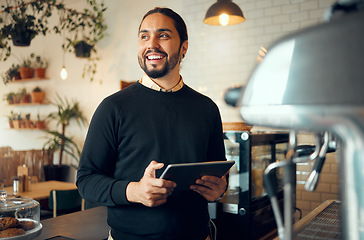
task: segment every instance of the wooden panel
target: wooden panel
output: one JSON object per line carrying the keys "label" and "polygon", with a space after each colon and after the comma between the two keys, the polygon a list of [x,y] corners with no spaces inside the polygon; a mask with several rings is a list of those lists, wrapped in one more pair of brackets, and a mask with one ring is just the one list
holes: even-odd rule
{"label": "wooden panel", "polygon": [[121,90],[133,84],[134,83],[136,83],[136,81],[129,82],[121,80],[120,83],[120,90]]}
{"label": "wooden panel", "polygon": [[17,176],[17,170],[18,166],[25,165],[28,169],[28,176],[35,176],[40,181],[44,181],[43,166],[47,157],[42,150],[34,150],[14,151],[8,148],[3,150],[0,154],[0,179],[4,181],[4,186],[8,186],[12,185],[11,177]]}
{"label": "wooden panel", "polygon": [[246,123],[242,122],[224,122],[223,125],[223,131],[250,131],[252,127],[251,125],[247,125]]}

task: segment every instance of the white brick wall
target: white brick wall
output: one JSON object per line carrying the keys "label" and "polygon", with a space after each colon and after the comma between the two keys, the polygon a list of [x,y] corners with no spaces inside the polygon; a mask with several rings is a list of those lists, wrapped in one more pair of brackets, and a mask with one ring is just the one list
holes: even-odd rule
{"label": "white brick wall", "polygon": [[[336,153],[330,153],[326,155],[326,160],[321,172],[319,182],[317,188],[314,192],[307,192],[304,188],[304,184],[312,170],[314,162],[310,162],[297,164],[297,176],[296,201],[296,205],[302,212],[303,217],[313,210],[322,203],[327,200],[339,200],[339,188],[338,167]],[[307,133],[300,133],[298,139],[299,145],[306,144],[314,144],[314,138],[313,134]],[[299,216],[298,213],[295,216],[297,220]]]}
{"label": "white brick wall", "polygon": [[233,0],[243,10],[246,20],[243,24],[224,27],[218,26],[210,26],[203,23],[204,18],[207,10],[216,0],[189,0],[184,1],[181,14],[185,20],[189,31],[189,50],[182,69],[182,73],[187,84],[191,86],[212,98],[218,105],[220,109],[223,121],[241,121],[236,109],[226,106],[223,100],[223,93],[228,87],[238,85],[245,85],[256,63],[256,59],[260,46],[267,48],[278,39],[286,35],[296,31],[322,22],[323,15],[326,9],[336,1],[333,0]]}

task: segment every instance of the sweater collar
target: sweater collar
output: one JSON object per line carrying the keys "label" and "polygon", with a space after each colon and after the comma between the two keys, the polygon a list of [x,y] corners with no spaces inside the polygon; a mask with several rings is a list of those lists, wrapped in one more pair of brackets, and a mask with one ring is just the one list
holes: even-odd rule
{"label": "sweater collar", "polygon": [[161,87],[150,78],[148,76],[144,75],[139,81],[141,84],[147,87],[157,91],[168,92],[175,92],[180,90],[184,85],[183,79],[181,75],[178,83],[173,88],[168,90],[164,89]]}

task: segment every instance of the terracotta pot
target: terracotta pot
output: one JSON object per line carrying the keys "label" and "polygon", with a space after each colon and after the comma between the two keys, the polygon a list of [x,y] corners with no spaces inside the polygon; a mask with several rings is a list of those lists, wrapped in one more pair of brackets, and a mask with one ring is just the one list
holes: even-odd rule
{"label": "terracotta pot", "polygon": [[47,69],[43,68],[36,68],[35,71],[35,77],[41,78],[45,78],[45,70]]}
{"label": "terracotta pot", "polygon": [[22,126],[22,120],[13,120],[14,129],[20,129]]}
{"label": "terracotta pot", "polygon": [[20,97],[16,96],[13,96],[13,103],[16,104],[20,103]]}
{"label": "terracotta pot", "polygon": [[12,97],[11,99],[7,99],[8,104],[14,104],[14,99]]}
{"label": "terracotta pot", "polygon": [[33,124],[31,120],[26,120],[25,122],[26,128],[30,129],[33,128],[33,126],[32,128]]}
{"label": "terracotta pot", "polygon": [[18,71],[19,71],[21,79],[25,79],[32,78],[34,74],[34,70],[32,68],[24,67],[20,67]]}
{"label": "terracotta pot", "polygon": [[25,94],[27,95],[21,96],[20,101],[20,103],[30,103],[31,101],[31,95],[29,94]]}
{"label": "terracotta pot", "polygon": [[9,126],[12,130],[14,127],[14,125],[12,120],[9,120]]}
{"label": "terracotta pot", "polygon": [[46,128],[45,121],[43,120],[38,120],[36,124],[37,129],[45,129]]}
{"label": "terracotta pot", "polygon": [[31,98],[33,103],[42,103],[45,97],[45,92],[41,91],[35,91],[31,92]]}

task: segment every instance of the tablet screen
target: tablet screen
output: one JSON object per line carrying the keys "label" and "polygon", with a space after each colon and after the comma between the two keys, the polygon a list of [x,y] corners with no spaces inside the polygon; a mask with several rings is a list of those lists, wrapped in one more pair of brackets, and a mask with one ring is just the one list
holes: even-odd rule
{"label": "tablet screen", "polygon": [[201,178],[203,176],[214,176],[221,177],[227,173],[230,168],[234,165],[235,161],[212,161],[210,162],[191,163],[173,164],[169,164],[160,177],[160,178],[172,181],[176,183],[177,185],[176,189],[183,190],[188,190],[190,185],[196,184],[196,180]]}

